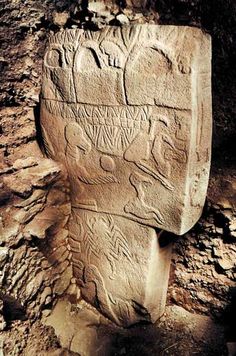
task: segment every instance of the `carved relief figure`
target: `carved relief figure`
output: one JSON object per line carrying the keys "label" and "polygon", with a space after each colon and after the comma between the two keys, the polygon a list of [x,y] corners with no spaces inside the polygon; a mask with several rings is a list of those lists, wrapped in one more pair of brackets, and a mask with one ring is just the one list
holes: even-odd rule
{"label": "carved relief figure", "polygon": [[[108,278],[115,281],[117,277],[117,266],[125,262],[131,265],[133,264],[132,256],[125,236],[115,223],[111,215],[99,214],[92,216],[85,213],[80,216],[77,211],[74,211],[72,221],[70,227],[70,239],[72,239],[72,260],[75,270],[75,274],[78,279],[80,285],[84,290],[86,296],[86,290],[90,291],[91,296],[90,284],[92,283],[95,287],[93,294],[93,300],[97,302],[97,307],[119,324],[124,310],[120,314],[119,307],[122,302],[126,306],[125,309],[130,308],[129,304],[114,296],[106,287],[106,283],[102,274],[102,270],[109,268]],[[103,264],[99,265],[100,260],[103,260]],[[80,255],[80,261],[78,261],[78,255]]]}
{"label": "carved relief figure", "polygon": [[137,217],[141,217],[146,220],[150,220],[152,219],[156,220],[158,224],[163,224],[164,220],[163,216],[161,214],[158,210],[157,208],[152,207],[148,206],[145,202],[145,190],[148,185],[152,185],[152,181],[147,177],[143,176],[140,174],[136,172],[134,172],[130,177],[130,181],[132,185],[135,189],[137,194],[137,197],[133,200],[130,201],[124,208],[127,213],[130,213],[136,215]]}

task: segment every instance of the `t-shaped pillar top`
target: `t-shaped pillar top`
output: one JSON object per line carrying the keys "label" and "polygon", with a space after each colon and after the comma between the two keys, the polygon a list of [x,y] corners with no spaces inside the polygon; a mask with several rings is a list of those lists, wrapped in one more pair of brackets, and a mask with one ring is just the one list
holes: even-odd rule
{"label": "t-shaped pillar top", "polygon": [[[190,229],[196,222],[200,216],[205,199],[209,174],[211,143],[211,49],[210,38],[199,29],[188,27],[145,25],[137,25],[129,27],[107,27],[97,32],[78,30],[65,30],[50,37],[44,61],[44,73],[42,93],[42,110],[57,116],[65,134],[61,137],[59,151],[53,147],[51,153],[56,159],[60,153],[66,162],[68,156],[80,151],[79,164],[83,169],[78,174],[82,194],[74,196],[74,205],[91,211],[104,212],[116,215],[181,235]],[[53,141],[55,126],[49,138]]]}

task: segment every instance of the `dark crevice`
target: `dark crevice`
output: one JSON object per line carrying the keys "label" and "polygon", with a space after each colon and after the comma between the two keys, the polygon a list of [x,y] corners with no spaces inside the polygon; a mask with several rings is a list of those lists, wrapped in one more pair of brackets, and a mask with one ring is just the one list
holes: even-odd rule
{"label": "dark crevice", "polygon": [[161,248],[163,248],[167,247],[167,246],[175,241],[177,237],[178,236],[174,234],[166,231],[162,231],[160,236],[158,242],[159,240],[159,244]]}
{"label": "dark crevice", "polygon": [[3,302],[3,316],[8,326],[13,320],[27,320],[26,310],[18,300],[12,296],[0,292],[0,298]]}
{"label": "dark crevice", "polygon": [[46,157],[46,150],[45,150],[43,137],[42,130],[40,122],[40,104],[37,104],[34,108],[35,127],[36,129],[36,139],[39,146],[41,150],[44,154]]}

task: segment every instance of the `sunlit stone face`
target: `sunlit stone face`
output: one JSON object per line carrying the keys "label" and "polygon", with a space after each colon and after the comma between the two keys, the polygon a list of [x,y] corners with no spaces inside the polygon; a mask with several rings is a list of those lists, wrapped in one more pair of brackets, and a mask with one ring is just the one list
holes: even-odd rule
{"label": "sunlit stone face", "polygon": [[[96,32],[79,30],[62,31],[51,37],[45,54],[41,103],[41,122],[46,148],[50,157],[63,163],[68,171],[71,187],[72,210],[74,215],[71,219],[70,228],[77,255],[75,269],[83,287],[96,279],[103,288],[103,303],[100,296],[100,306],[111,304],[115,311],[107,312],[112,319],[129,317],[123,316],[109,291],[113,289],[111,282],[123,262],[133,265],[133,272],[142,279],[148,278],[151,242],[155,238],[154,227],[182,235],[193,226],[200,216],[206,195],[209,171],[211,143],[211,99],[210,38],[197,29],[185,27],[147,25],[138,25],[129,27],[108,27]],[[138,246],[130,242],[149,238],[145,249],[147,254],[144,259],[137,257]],[[103,266],[107,263],[106,272],[101,272],[99,250],[104,256]],[[141,297],[148,294],[144,286],[135,292]],[[96,304],[91,295],[91,288],[86,288],[87,298]],[[128,277],[130,281],[120,281],[121,286],[131,283],[136,277]],[[144,264],[143,273],[135,263]],[[133,298],[132,287],[126,303]],[[122,290],[118,299],[123,301],[124,295]]]}

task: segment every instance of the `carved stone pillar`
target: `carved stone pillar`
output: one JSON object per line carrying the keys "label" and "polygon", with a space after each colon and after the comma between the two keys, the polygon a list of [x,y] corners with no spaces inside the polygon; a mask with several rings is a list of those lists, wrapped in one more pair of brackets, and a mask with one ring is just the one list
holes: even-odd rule
{"label": "carved stone pillar", "polygon": [[72,210],[69,226],[69,237],[74,275],[85,299],[98,308],[101,312],[119,325],[128,326],[142,320],[155,321],[164,312],[170,262],[171,246],[161,247],[159,240],[162,230],[181,235],[190,229],[200,217],[206,194],[209,173],[211,144],[211,52],[210,37],[198,29],[187,27],[147,25],[136,25],[123,27],[108,27],[96,32],[80,30],[64,30],[50,37],[44,60],[43,79],[41,102],[41,125],[47,153],[50,157],[63,163],[67,169],[70,181]]}

